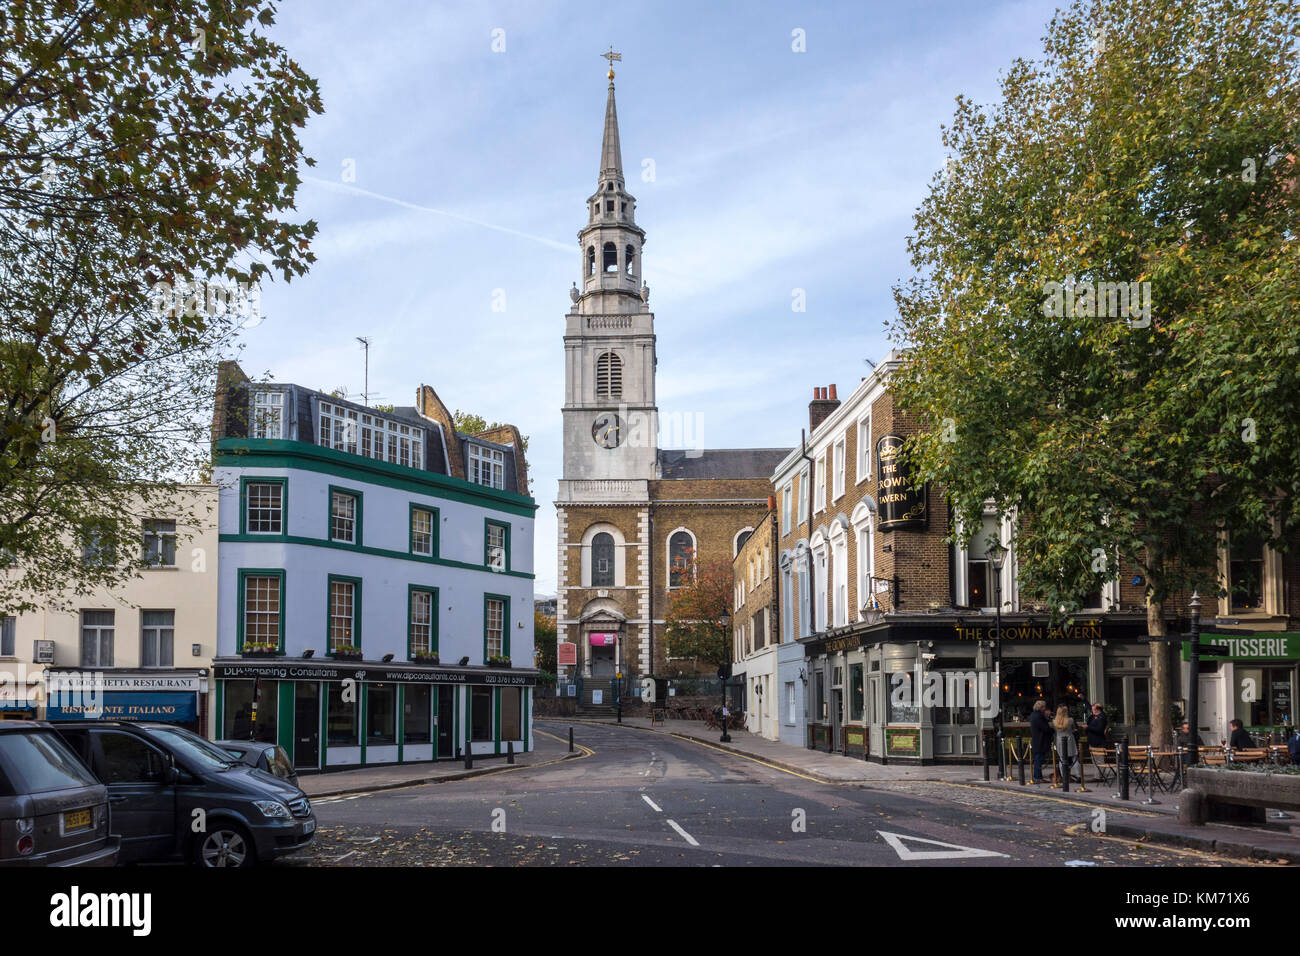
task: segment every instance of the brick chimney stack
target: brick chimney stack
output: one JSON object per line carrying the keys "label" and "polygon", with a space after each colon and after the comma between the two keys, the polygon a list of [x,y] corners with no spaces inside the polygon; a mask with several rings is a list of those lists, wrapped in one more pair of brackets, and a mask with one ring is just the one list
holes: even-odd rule
{"label": "brick chimney stack", "polygon": [[809,406],[809,417],[810,435],[841,404],[837,396],[837,386],[833,384],[828,387],[814,387],[814,397]]}

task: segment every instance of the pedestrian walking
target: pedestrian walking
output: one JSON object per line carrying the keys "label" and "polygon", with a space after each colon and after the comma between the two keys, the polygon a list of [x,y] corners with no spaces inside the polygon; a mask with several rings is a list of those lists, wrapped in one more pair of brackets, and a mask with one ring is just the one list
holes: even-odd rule
{"label": "pedestrian walking", "polygon": [[1073,773],[1075,768],[1079,769],[1080,782],[1082,782],[1082,769],[1078,759],[1077,726],[1066,705],[1060,705],[1057,710],[1052,726],[1056,734],[1058,758],[1062,776]]}
{"label": "pedestrian walking", "polygon": [[1045,782],[1043,775],[1043,761],[1051,751],[1053,731],[1051,721],[1047,716],[1045,700],[1040,699],[1034,703],[1030,718],[1031,747],[1033,755],[1033,784],[1040,784]]}

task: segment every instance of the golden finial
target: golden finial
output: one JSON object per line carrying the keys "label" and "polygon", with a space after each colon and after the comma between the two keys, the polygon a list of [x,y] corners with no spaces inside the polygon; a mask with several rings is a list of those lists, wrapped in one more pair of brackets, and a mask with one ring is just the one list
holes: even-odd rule
{"label": "golden finial", "polygon": [[621,61],[621,54],[614,52],[612,44],[608,52],[599,54],[609,62],[609,70],[607,75],[608,79],[612,82],[615,76],[612,66],[614,61]]}

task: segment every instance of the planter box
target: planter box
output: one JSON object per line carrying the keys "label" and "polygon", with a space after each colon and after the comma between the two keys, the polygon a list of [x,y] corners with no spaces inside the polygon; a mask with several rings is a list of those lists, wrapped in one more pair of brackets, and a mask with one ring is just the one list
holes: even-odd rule
{"label": "planter box", "polygon": [[440,659],[436,656],[430,656],[428,657],[412,657],[411,662],[413,663],[429,665],[436,665],[440,664]]}
{"label": "planter box", "polygon": [[1257,821],[1262,821],[1264,808],[1300,811],[1300,774],[1270,773],[1199,768],[1186,770],[1187,788],[1180,804],[1180,820],[1199,825],[1209,818],[1241,815],[1232,813],[1228,808],[1253,808],[1256,812],[1249,815]]}
{"label": "planter box", "polygon": [[486,666],[498,668],[510,668],[513,664],[509,661],[493,662],[490,660]]}
{"label": "planter box", "polygon": [[241,651],[241,657],[246,658],[274,658],[279,656],[279,652],[274,650],[268,651],[259,650],[257,651]]}
{"label": "planter box", "polygon": [[332,653],[332,657],[337,660],[358,661],[362,660],[362,652],[343,652],[337,651]]}

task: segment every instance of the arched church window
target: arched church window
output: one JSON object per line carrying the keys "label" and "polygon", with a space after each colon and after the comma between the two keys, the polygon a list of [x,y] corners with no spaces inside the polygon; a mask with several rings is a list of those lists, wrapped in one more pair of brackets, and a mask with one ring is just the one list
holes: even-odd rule
{"label": "arched church window", "polygon": [[625,265],[626,273],[630,276],[635,274],[634,266],[635,258],[635,251],[633,246],[629,244],[626,248],[625,255]]}
{"label": "arched church window", "polygon": [[594,246],[590,246],[587,251],[587,275],[592,277],[595,273],[595,253]]}
{"label": "arched church window", "polygon": [[737,555],[748,539],[752,532],[752,529],[747,529],[740,532],[736,537],[734,547],[734,554]]}
{"label": "arched church window", "polygon": [[617,251],[614,242],[606,242],[603,248],[603,271],[606,273],[617,273]]}
{"label": "arched church window", "polygon": [[622,360],[614,352],[604,352],[597,358],[596,367],[596,392],[598,398],[621,398]]}
{"label": "arched church window", "polygon": [[679,530],[672,535],[669,542],[669,581],[670,587],[681,587],[690,582],[692,575],[692,568],[695,554],[694,541],[690,533],[684,530]]}
{"label": "arched church window", "polygon": [[614,540],[611,534],[602,531],[592,538],[592,554],[591,558],[592,578],[592,587],[614,586],[615,582],[614,560],[615,546]]}

